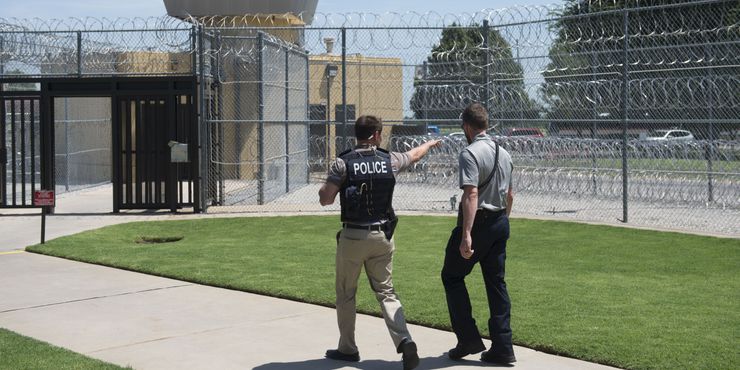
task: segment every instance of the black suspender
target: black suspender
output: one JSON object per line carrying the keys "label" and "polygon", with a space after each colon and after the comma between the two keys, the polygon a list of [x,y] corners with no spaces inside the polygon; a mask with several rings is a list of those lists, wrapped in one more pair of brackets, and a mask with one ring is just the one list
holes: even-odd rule
{"label": "black suspender", "polygon": [[[478,186],[479,190],[489,184],[492,179],[496,171],[498,166],[499,152],[499,147],[497,143],[493,142],[495,153],[495,157],[493,169],[487,178],[484,182],[479,184]],[[467,148],[466,149],[473,159],[480,170],[480,167],[474,154]]]}

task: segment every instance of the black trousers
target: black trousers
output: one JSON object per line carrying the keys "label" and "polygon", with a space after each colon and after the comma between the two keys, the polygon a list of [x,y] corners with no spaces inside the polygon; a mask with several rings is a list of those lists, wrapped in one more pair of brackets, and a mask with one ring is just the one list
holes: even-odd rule
{"label": "black trousers", "polygon": [[452,328],[457,336],[458,345],[468,348],[481,348],[483,344],[473,316],[469,294],[465,284],[465,277],[469,274],[476,263],[480,263],[486,289],[490,314],[488,324],[491,337],[493,354],[504,355],[513,354],[512,333],[510,326],[510,313],[511,305],[504,278],[505,272],[506,246],[510,231],[508,217],[502,212],[497,213],[486,213],[477,215],[471,234],[474,253],[470,259],[465,259],[460,255],[459,247],[462,235],[462,228],[458,225],[452,232],[446,248],[444,264],[441,275],[445,290]]}

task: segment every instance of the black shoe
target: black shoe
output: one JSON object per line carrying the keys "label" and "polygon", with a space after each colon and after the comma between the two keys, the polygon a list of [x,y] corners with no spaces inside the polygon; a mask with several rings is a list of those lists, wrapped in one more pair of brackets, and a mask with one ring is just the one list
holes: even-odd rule
{"label": "black shoe", "polygon": [[485,350],[487,348],[482,344],[484,343],[480,343],[475,345],[463,345],[459,344],[454,348],[450,349],[448,352],[448,357],[453,360],[458,360],[468,355],[480,352]]}
{"label": "black shoe", "polygon": [[353,354],[347,354],[343,353],[338,350],[327,350],[325,356],[327,358],[337,360],[353,362],[357,362],[360,361],[359,351]]}
{"label": "black shoe", "polygon": [[416,368],[419,364],[419,360],[416,343],[409,339],[404,339],[398,347],[397,351],[402,354],[403,366],[404,370],[410,370]]}
{"label": "black shoe", "polygon": [[491,350],[481,353],[481,361],[491,363],[504,365],[509,364],[516,362],[516,357],[512,354],[508,355],[494,354]]}

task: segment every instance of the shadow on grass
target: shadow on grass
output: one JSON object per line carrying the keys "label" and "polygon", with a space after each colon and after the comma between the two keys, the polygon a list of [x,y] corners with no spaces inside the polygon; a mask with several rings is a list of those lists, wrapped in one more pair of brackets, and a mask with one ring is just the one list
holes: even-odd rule
{"label": "shadow on grass", "polygon": [[[309,360],[290,362],[272,362],[252,368],[255,370],[330,370],[346,368],[364,370],[383,370],[397,368],[402,368],[401,360],[396,361],[376,360],[369,360],[357,362],[346,362],[323,358]],[[473,367],[492,367],[509,368],[513,365],[500,365],[485,363],[475,360],[466,360],[454,361],[449,359],[446,353],[436,357],[426,357],[420,359],[420,365],[415,369],[423,370],[455,368],[460,366]]]}

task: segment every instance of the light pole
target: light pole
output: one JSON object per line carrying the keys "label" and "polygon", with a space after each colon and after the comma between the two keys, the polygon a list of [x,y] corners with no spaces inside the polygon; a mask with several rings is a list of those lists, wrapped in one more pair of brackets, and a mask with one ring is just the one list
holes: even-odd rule
{"label": "light pole", "polygon": [[331,155],[331,83],[338,73],[338,66],[331,64],[327,64],[325,70],[327,94],[326,117],[326,153],[327,171]]}

